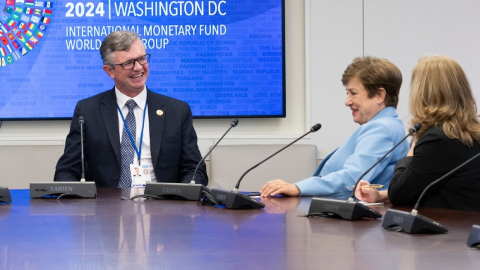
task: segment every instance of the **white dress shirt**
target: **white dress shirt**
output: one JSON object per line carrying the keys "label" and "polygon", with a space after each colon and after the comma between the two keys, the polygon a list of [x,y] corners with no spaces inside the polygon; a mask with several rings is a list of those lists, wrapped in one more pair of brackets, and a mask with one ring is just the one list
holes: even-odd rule
{"label": "white dress shirt", "polygon": [[[141,136],[143,121],[144,110],[147,110],[146,104],[147,96],[147,92],[146,88],[138,95],[133,98],[127,96],[122,93],[115,87],[115,90],[117,103],[122,112],[123,116],[126,117],[128,110],[127,106],[125,105],[128,100],[133,99],[137,105],[134,110],[134,113],[136,121],[136,140],[135,140],[137,149],[139,150],[140,136]],[[143,136],[141,158],[141,165],[148,165],[151,169],[150,173],[152,182],[157,182],[156,178],[151,156],[150,141],[149,119],[148,110],[145,114],[145,122]],[[124,125],[123,119],[118,111],[119,132],[121,141]],[[135,151],[133,163],[138,165],[138,156]]]}

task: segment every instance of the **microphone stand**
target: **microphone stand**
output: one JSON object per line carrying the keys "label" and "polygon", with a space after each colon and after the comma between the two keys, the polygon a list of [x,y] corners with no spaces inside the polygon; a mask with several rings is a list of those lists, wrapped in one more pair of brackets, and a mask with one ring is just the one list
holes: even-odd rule
{"label": "microphone stand", "polygon": [[0,202],[8,204],[12,202],[11,196],[9,191],[8,187],[2,186],[0,186]]}
{"label": "microphone stand", "polygon": [[239,187],[241,181],[246,174],[257,167],[277,154],[290,146],[310,133],[318,131],[321,127],[321,125],[317,123],[306,133],[292,142],[268,157],[260,162],[249,169],[241,176],[236,185],[234,189],[231,191],[213,188],[210,193],[210,199],[214,199],[216,203],[224,205],[228,209],[260,209],[265,207],[264,204],[244,194],[238,192]]}
{"label": "microphone stand", "polygon": [[[158,182],[154,183],[146,183],[144,193],[145,197],[160,198],[176,198],[185,200],[198,201],[202,199],[202,194],[207,193],[211,190],[207,187],[202,184],[196,184],[195,179],[196,173],[199,167],[204,161],[206,157],[210,154],[230,130],[238,125],[238,119],[233,119],[229,128],[221,137],[217,142],[202,159],[198,163],[196,167],[190,183],[162,183]],[[131,198],[134,199],[140,196],[136,196]]]}
{"label": "microphone stand", "polygon": [[399,227],[406,233],[444,233],[448,232],[448,227],[426,217],[418,214],[418,210],[420,202],[427,190],[455,172],[475,159],[480,156],[480,152],[474,156],[450,171],[446,174],[432,182],[425,188],[419,197],[414,207],[410,213],[403,211],[396,210],[392,209],[388,209],[385,215],[382,225],[383,228],[388,229]]}
{"label": "microphone stand", "polygon": [[389,154],[408,138],[411,135],[419,131],[422,125],[419,123],[412,127],[411,131],[401,140],[360,176],[357,180],[351,195],[347,200],[341,200],[321,198],[313,197],[311,203],[307,217],[316,216],[335,217],[347,220],[356,220],[361,219],[364,217],[376,219],[383,217],[380,213],[361,203],[354,201],[354,197],[355,191],[361,179],[385,158]]}
{"label": "microphone stand", "polygon": [[84,152],[84,145],[83,126],[85,121],[83,116],[79,116],[78,121],[80,125],[81,156],[81,162],[82,166],[81,177],[80,182],[69,181],[49,182],[30,182],[30,198],[39,198],[47,196],[57,196],[57,199],[60,199],[61,197],[68,196],[86,198],[96,198],[96,187],[95,182],[91,181],[86,182],[85,179]]}

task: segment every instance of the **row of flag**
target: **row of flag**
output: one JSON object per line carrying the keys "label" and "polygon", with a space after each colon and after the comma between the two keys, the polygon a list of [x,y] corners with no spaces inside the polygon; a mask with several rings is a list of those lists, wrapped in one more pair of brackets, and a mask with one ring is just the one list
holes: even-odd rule
{"label": "row of flag", "polygon": [[[30,0],[6,0],[6,6],[0,14],[0,67],[12,64],[30,51],[38,44],[40,39],[43,37],[49,23],[52,15],[52,2],[46,2]],[[26,7],[18,6],[22,4]],[[44,9],[38,8],[39,7],[44,7]]]}
{"label": "row of flag", "polygon": [[23,8],[18,6],[10,7],[6,6],[3,11],[8,14],[11,14],[11,16],[17,16],[17,17],[21,16],[21,14],[35,15],[42,16],[48,16],[48,17],[52,16],[52,10],[50,9],[43,9],[37,8],[23,7]]}
{"label": "row of flag", "polygon": [[43,23],[41,24],[46,24],[50,23],[50,18],[46,17],[40,17],[32,16],[31,18],[27,16],[19,18],[18,19],[13,17],[4,16],[3,12],[1,15],[0,13],[0,18],[3,22],[4,20],[8,26],[13,27],[20,21],[26,23],[33,23],[38,24]]}
{"label": "row of flag", "polygon": [[53,3],[49,1],[45,2],[41,1],[27,0],[6,0],[6,5],[12,6],[17,5],[22,5],[31,6],[42,7],[51,8],[53,7]]}

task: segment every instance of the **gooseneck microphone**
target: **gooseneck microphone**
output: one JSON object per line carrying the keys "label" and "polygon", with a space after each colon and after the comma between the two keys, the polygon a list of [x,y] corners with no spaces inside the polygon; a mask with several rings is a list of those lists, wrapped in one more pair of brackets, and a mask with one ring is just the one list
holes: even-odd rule
{"label": "gooseneck microphone", "polygon": [[219,204],[225,205],[226,208],[231,209],[260,209],[266,206],[264,204],[248,196],[238,192],[241,181],[246,174],[285,149],[309,134],[317,131],[321,128],[321,124],[317,123],[306,133],[268,157],[260,162],[249,169],[241,176],[233,190],[229,191],[218,189],[213,188],[210,193],[211,197]]}
{"label": "gooseneck microphone", "polygon": [[195,184],[195,179],[196,173],[199,167],[202,163],[204,161],[220,142],[230,130],[238,125],[239,121],[238,119],[234,119],[231,123],[229,128],[228,129],[221,137],[217,142],[209,151],[200,161],[197,165],[193,175],[192,178],[191,183],[194,184]]}
{"label": "gooseneck microphone", "polygon": [[367,217],[375,219],[383,217],[380,213],[363,204],[354,201],[355,191],[361,179],[366,175],[395,149],[410,136],[414,133],[417,133],[422,127],[421,123],[418,123],[413,126],[408,134],[394,146],[376,162],[359,177],[355,185],[351,195],[347,200],[341,200],[318,198],[312,198],[309,210],[307,216],[322,216],[335,217],[350,220],[355,220],[360,219],[363,217]]}
{"label": "gooseneck microphone", "polygon": [[441,224],[424,216],[418,214],[418,210],[420,202],[430,187],[434,186],[438,183],[475,159],[480,156],[480,152],[456,167],[444,175],[429,184],[423,191],[419,197],[414,207],[410,213],[403,211],[396,210],[390,209],[386,212],[382,225],[383,228],[388,229],[392,228],[399,227],[407,233],[444,233],[448,232],[448,227]]}
{"label": "gooseneck microphone", "polygon": [[187,200],[198,201],[202,198],[202,193],[211,191],[207,187],[202,184],[196,184],[195,181],[196,173],[199,167],[204,161],[205,159],[213,150],[220,142],[230,130],[238,125],[239,121],[238,119],[234,119],[231,123],[229,128],[217,142],[202,159],[198,163],[196,167],[190,183],[159,183],[161,182],[153,183],[146,183],[144,195],[135,196],[130,199],[134,199],[139,197],[143,197],[158,198],[167,199],[171,198]]}
{"label": "gooseneck microphone", "polygon": [[82,167],[81,178],[80,182],[85,182],[85,171],[84,146],[84,131],[83,133],[84,118],[83,116],[79,116],[78,120],[80,125],[80,129],[81,147],[81,163]]}
{"label": "gooseneck microphone", "polygon": [[321,124],[318,123],[311,127],[310,131],[309,131],[289,144],[284,147],[268,157],[262,161],[255,165],[249,169],[241,176],[236,185],[234,189],[235,193],[239,188],[240,184],[245,175],[274,156],[281,152],[285,149],[289,147],[293,144],[309,134],[317,131],[321,128]]}
{"label": "gooseneck microphone", "polygon": [[30,198],[39,198],[49,196],[56,196],[58,200],[63,197],[71,197],[92,198],[96,198],[96,185],[94,181],[85,182],[85,169],[84,146],[84,134],[83,127],[85,123],[85,120],[83,116],[78,116],[78,122],[80,126],[81,158],[81,166],[82,164],[81,177],[80,182],[76,181],[65,181],[51,182],[30,182]]}

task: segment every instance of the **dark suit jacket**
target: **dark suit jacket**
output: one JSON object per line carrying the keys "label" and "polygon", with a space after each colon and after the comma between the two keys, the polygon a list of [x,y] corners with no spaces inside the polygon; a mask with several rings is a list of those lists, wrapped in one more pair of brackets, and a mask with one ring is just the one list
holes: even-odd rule
{"label": "dark suit jacket", "polygon": [[[119,180],[121,159],[116,96],[113,89],[80,101],[76,106],[69,133],[66,140],[65,151],[57,163],[54,181],[78,181],[81,177],[81,149],[79,116],[84,116],[84,142],[86,169],[86,181],[95,181],[97,187],[116,187]],[[197,144],[197,136],[192,124],[192,115],[190,107],[187,103],[168,97],[147,90],[148,109],[152,160],[156,176],[158,182],[178,182],[189,183],[201,156]],[[208,181],[205,163],[202,162],[195,177],[196,183],[207,185]],[[157,115],[157,110],[162,110],[164,115]]]}
{"label": "dark suit jacket", "polygon": [[[449,139],[440,127],[432,127],[419,138],[415,146],[413,157],[405,157],[397,162],[390,184],[388,193],[391,203],[395,205],[414,205],[425,188],[431,183],[449,172],[453,169],[480,152],[480,142],[474,141],[473,147],[466,146],[457,139]],[[438,207],[471,211],[480,211],[480,158],[477,158],[472,161],[457,171],[430,188],[426,193],[420,203],[420,211],[422,206]]]}

